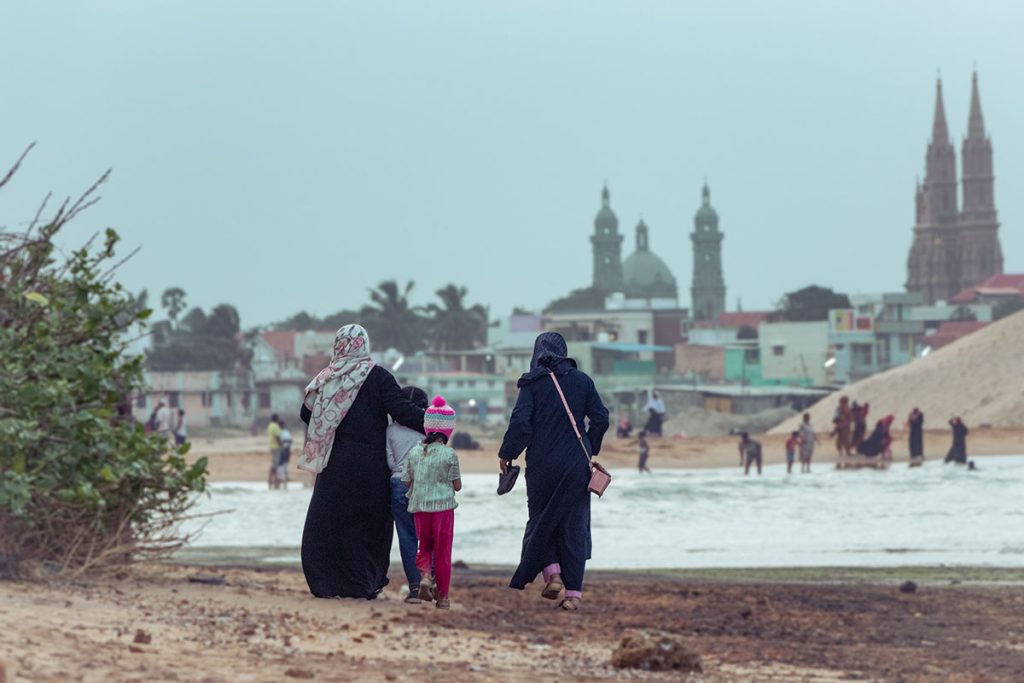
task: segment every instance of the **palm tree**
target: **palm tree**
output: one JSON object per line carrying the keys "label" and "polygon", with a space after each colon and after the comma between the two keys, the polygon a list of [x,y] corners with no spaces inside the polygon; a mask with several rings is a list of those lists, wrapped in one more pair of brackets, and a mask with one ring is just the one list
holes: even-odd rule
{"label": "palm tree", "polygon": [[161,298],[161,306],[167,310],[168,316],[174,325],[177,326],[177,317],[186,307],[185,299],[187,294],[180,287],[172,287],[164,291]]}
{"label": "palm tree", "polygon": [[439,351],[454,350],[466,350],[478,347],[486,342],[488,316],[487,311],[480,303],[467,308],[465,302],[467,291],[466,287],[458,287],[452,283],[435,292],[443,305],[429,304],[428,309],[431,315],[431,340],[434,348]]}
{"label": "palm tree", "polygon": [[380,283],[377,288],[369,291],[372,304],[363,307],[360,317],[365,320],[373,347],[380,351],[393,348],[407,354],[424,349],[425,329],[425,321],[420,307],[411,306],[408,297],[415,284],[410,281],[401,290],[396,280],[389,280]]}

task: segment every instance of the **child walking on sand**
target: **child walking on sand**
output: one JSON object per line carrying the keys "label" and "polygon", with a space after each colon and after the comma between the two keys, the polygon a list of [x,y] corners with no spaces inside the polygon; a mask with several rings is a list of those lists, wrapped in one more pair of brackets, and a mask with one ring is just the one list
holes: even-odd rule
{"label": "child walking on sand", "polygon": [[456,413],[441,396],[436,396],[424,415],[424,441],[409,452],[404,466],[402,479],[408,486],[409,512],[413,513],[419,548],[416,558],[416,564],[422,576],[419,591],[420,600],[437,600],[436,608],[450,609],[449,596],[454,519],[455,493],[461,490],[461,477],[457,454],[447,444],[454,430],[456,419]]}

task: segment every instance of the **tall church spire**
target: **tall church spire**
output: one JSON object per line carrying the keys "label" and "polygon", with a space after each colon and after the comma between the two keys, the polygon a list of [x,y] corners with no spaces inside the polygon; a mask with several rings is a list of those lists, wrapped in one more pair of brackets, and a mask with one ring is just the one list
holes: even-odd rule
{"label": "tall church spire", "polygon": [[623,237],[618,230],[618,220],[610,205],[610,193],[606,182],[601,193],[601,206],[594,220],[594,231],[591,237],[593,256],[593,274],[592,287],[597,290],[608,292],[620,291],[623,285],[621,251]]}
{"label": "tall church spire", "polygon": [[985,139],[985,129],[979,94],[977,72],[972,73],[972,88],[968,128],[968,138],[974,138]]}
{"label": "tall church spire", "polygon": [[936,88],[936,96],[934,117],[933,121],[932,144],[948,144],[950,138],[944,108],[941,78],[938,78]]}

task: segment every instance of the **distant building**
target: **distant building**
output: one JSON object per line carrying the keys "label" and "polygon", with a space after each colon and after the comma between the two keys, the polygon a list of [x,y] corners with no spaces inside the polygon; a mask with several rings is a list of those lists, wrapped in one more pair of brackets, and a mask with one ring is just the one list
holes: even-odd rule
{"label": "distant building", "polygon": [[944,109],[941,79],[937,84],[932,136],[927,152],[924,184],[918,184],[915,197],[916,215],[913,243],[908,260],[907,291],[921,293],[926,304],[949,300],[967,287],[1003,271],[1003,257],[998,235],[999,226],[994,198],[994,182],[991,141],[986,132],[980,102],[976,72],[973,76],[967,137],[962,144],[962,187],[963,209],[959,210],[955,151],[950,139]]}
{"label": "distant building", "polygon": [[970,286],[964,289],[951,299],[950,303],[960,305],[983,303],[997,305],[1006,301],[1024,300],[1024,274],[998,274]]}
{"label": "distant building", "polygon": [[725,310],[726,291],[721,260],[721,245],[724,235],[718,228],[718,215],[710,203],[710,190],[705,181],[702,193],[703,201],[694,218],[694,232],[690,235],[693,246],[693,279],[691,289],[691,310],[693,318],[698,321],[715,321]]}
{"label": "distant building", "polygon": [[196,428],[212,426],[221,427],[250,427],[259,405],[254,398],[256,393],[251,374],[246,372],[210,371],[147,371],[145,375],[145,386],[149,387],[149,392],[136,394],[133,409],[133,417],[144,423],[161,400],[173,409],[185,409],[187,426]]}
{"label": "distant building", "polygon": [[610,193],[606,185],[602,190],[601,196],[602,204],[594,220],[594,233],[591,239],[593,254],[593,271],[592,288],[601,292],[621,291],[623,285],[622,264],[622,247],[623,237],[618,231],[618,220],[610,205]]}
{"label": "distant building", "polygon": [[824,321],[804,322],[762,322],[758,330],[758,344],[760,352],[761,371],[763,380],[783,384],[807,386],[820,386],[826,383],[826,362],[828,358],[828,323]]}

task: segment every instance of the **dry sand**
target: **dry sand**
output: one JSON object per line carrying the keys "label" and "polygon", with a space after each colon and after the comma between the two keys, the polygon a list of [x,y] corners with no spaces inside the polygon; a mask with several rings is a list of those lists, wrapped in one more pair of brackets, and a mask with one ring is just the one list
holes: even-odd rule
{"label": "dry sand", "polygon": [[[269,461],[265,437],[230,437],[210,439],[197,439],[194,443],[189,458],[208,457],[211,481],[266,481]],[[650,468],[697,468],[738,466],[738,437],[694,437],[681,439],[672,438],[650,439],[651,453],[649,464]],[[969,438],[970,456],[1024,454],[1024,429],[974,429]],[[480,450],[459,452],[461,469],[467,473],[496,473],[498,442],[482,441]],[[636,440],[608,438],[599,457],[604,464],[613,468],[634,467],[637,459]],[[784,434],[761,435],[766,464],[785,463]],[[941,458],[949,447],[950,439],[947,430],[926,431],[926,455],[930,458]],[[823,443],[816,452],[813,462],[827,466],[835,462],[836,457],[831,443]],[[894,453],[897,463],[907,459],[906,437],[897,432]],[[300,481],[310,476],[292,467],[293,481]],[[823,442],[827,442],[827,432],[821,436]]]}
{"label": "dry sand", "polygon": [[[925,414],[926,426],[934,429],[945,428],[950,418],[960,415],[971,430],[983,425],[1001,428],[1024,428],[1024,311],[1008,317],[909,364],[869,377],[827,397],[811,408],[812,423],[820,430],[831,430],[831,420],[840,396],[845,395],[861,403],[870,402],[869,427],[886,414],[893,414],[902,425],[913,407],[918,406]],[[799,416],[781,423],[773,432],[784,433],[796,428]]]}
{"label": "dry sand", "polygon": [[[613,648],[630,628],[657,629],[683,637],[703,657],[704,673],[693,681],[1017,681],[1024,668],[1024,589],[1018,576],[990,575],[1003,585],[969,584],[969,571],[922,579],[917,593],[903,594],[896,586],[903,575],[830,583],[795,573],[796,581],[765,576],[717,579],[692,575],[591,573],[582,610],[575,614],[554,611],[535,586],[524,592],[507,590],[507,570],[456,570],[450,613],[426,605],[406,605],[390,587],[378,600],[316,600],[308,594],[301,573],[294,570],[203,569],[179,566],[159,566],[127,572],[107,580],[57,584],[0,582],[0,680],[37,682],[192,681],[207,683],[290,681],[502,681],[681,680],[679,674],[616,670],[608,665]],[[224,577],[222,586],[189,582],[199,574]]]}

